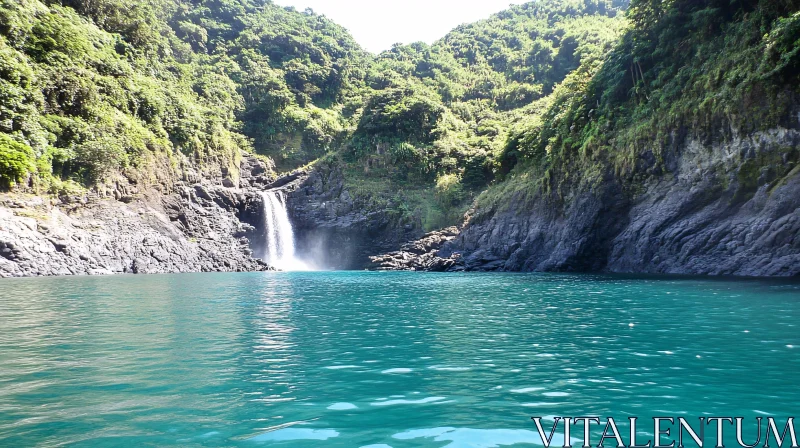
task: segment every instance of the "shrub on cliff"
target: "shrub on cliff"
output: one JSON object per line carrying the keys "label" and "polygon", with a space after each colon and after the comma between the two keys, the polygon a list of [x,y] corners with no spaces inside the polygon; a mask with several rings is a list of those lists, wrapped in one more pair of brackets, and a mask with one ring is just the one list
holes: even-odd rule
{"label": "shrub on cliff", "polygon": [[11,188],[17,184],[25,181],[28,176],[35,171],[35,156],[33,150],[28,146],[14,140],[6,134],[0,134],[0,188],[6,189]]}
{"label": "shrub on cliff", "polygon": [[354,141],[360,150],[365,150],[381,143],[406,143],[430,144],[437,137],[434,133],[445,111],[443,107],[436,97],[424,89],[411,86],[406,86],[383,90],[378,92],[367,101],[356,131]]}

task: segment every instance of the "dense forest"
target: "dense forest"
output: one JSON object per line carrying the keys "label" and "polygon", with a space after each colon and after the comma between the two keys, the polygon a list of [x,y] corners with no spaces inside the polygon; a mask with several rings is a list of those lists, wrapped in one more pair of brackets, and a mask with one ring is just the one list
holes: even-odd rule
{"label": "dense forest", "polygon": [[[664,154],[691,139],[709,145],[730,141],[737,136],[774,128],[791,128],[800,90],[800,1],[710,1],[706,2],[641,0],[632,2],[627,14],[629,26],[601,65],[582,67],[569,75],[556,93],[549,109],[539,116],[532,116],[509,137],[501,159],[506,166],[515,166],[514,179],[486,193],[485,200],[496,203],[512,191],[554,192],[561,197],[563,185],[600,183],[610,172],[634,189],[646,176],[665,174]],[[752,196],[759,184],[758,179],[766,169],[770,181],[780,179],[796,168],[800,158],[797,148],[787,148],[785,160],[757,158],[747,161],[738,174],[739,199]]]}
{"label": "dense forest", "polygon": [[[542,0],[516,6],[479,22],[458,27],[436,43],[399,45],[376,56],[363,50],[343,28],[311,10],[299,11],[256,0],[0,0],[0,187],[58,195],[91,189],[101,192],[118,182],[167,186],[190,167],[206,174],[235,177],[242,150],[266,157],[279,173],[314,164],[336,165],[344,171],[350,188],[365,207],[393,207],[430,229],[456,223],[472,204],[494,208],[515,192],[551,192],[558,196],[562,184],[601,182],[609,171],[632,180],[658,172],[661,152],[689,133],[709,140],[729,138],[732,134],[782,125],[796,99],[800,69],[800,2],[792,0],[667,0]],[[758,159],[744,176],[757,176],[770,161]]]}

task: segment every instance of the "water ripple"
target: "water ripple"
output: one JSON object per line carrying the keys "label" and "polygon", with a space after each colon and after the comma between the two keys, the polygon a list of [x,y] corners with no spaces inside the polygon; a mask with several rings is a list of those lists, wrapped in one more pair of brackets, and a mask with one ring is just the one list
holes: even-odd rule
{"label": "water ripple", "polygon": [[794,373],[800,370],[797,325],[800,320],[800,285],[796,282],[541,274],[442,274],[341,272],[172,275],[0,280],[0,446],[93,446],[318,446],[333,447],[468,446],[491,447],[539,441],[530,415],[637,415],[646,418],[663,411],[676,415],[792,415],[800,398]]}

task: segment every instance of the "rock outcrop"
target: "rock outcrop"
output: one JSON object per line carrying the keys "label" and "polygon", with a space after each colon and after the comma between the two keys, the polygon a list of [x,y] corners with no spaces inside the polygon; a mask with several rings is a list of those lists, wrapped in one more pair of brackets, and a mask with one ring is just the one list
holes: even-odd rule
{"label": "rock outcrop", "polygon": [[439,251],[445,243],[453,240],[459,234],[459,230],[456,226],[428,233],[418,240],[402,245],[400,250],[377,256],[371,256],[370,261],[377,265],[377,270],[419,270],[436,272],[464,270],[463,265],[458,262],[460,257],[457,253],[453,257],[443,258],[438,256]]}
{"label": "rock outcrop", "polygon": [[776,129],[709,146],[691,140],[665,155],[663,163],[634,188],[612,175],[588,189],[584,184],[570,186],[563,197],[541,194],[532,198],[513,197],[491,209],[477,209],[463,228],[450,228],[423,235],[420,223],[397,218],[391,207],[374,207],[351,194],[337,165],[327,165],[277,178],[265,161],[245,156],[237,176],[223,176],[214,180],[188,175],[164,192],[122,186],[104,197],[90,196],[54,199],[22,194],[0,195],[0,277],[49,275],[269,270],[257,257],[264,237],[262,190],[277,188],[286,191],[287,207],[295,229],[297,254],[316,262],[318,268],[450,271],[559,271],[800,277],[800,130]]}
{"label": "rock outcrop", "polygon": [[264,262],[252,256],[250,240],[258,237],[263,219],[262,202],[258,190],[276,180],[264,162],[251,156],[244,159],[238,186],[220,179],[222,184],[178,182],[170,195],[153,190],[134,195],[115,195],[119,200],[86,196],[82,198],[67,198],[61,201],[34,195],[8,194],[0,196],[0,277],[129,273],[158,273],[216,271],[257,271],[271,269]]}

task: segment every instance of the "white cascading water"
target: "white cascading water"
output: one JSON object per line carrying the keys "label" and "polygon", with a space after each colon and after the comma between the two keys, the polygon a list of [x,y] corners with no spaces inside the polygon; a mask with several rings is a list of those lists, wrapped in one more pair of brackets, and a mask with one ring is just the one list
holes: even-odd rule
{"label": "white cascading water", "polygon": [[289,219],[283,195],[278,191],[266,191],[262,193],[264,208],[265,250],[264,260],[270,265],[277,269],[285,271],[300,271],[309,270],[308,266],[296,257],[295,252],[293,228]]}

